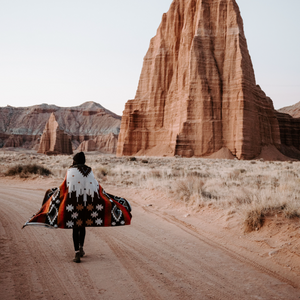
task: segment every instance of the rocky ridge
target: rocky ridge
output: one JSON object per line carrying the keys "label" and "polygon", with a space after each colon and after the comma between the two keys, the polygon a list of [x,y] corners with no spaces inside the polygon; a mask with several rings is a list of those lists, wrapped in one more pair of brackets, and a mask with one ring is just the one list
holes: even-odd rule
{"label": "rocky ridge", "polygon": [[[100,138],[110,140],[110,134],[118,135],[120,129],[121,117],[104,108],[100,104],[93,102],[87,102],[79,106],[71,107],[60,107],[53,105],[49,105],[45,104],[28,107],[0,107],[0,147],[24,147],[30,149],[37,148],[40,139],[46,124],[49,119],[51,114],[54,113],[59,126],[70,138],[75,149],[81,143],[86,140]],[[113,149],[115,145],[111,145],[105,149]]]}

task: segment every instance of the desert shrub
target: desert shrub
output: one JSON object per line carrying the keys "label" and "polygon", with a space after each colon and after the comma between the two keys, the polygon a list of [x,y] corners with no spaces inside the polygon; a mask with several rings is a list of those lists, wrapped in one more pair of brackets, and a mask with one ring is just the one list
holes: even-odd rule
{"label": "desert shrub", "polygon": [[300,218],[300,209],[299,205],[297,206],[294,205],[290,203],[289,203],[284,207],[283,212],[283,216],[288,219],[293,219]]}
{"label": "desert shrub", "polygon": [[267,203],[263,204],[257,205],[254,204],[252,208],[253,209],[248,210],[244,223],[244,228],[245,232],[250,232],[256,230],[258,230],[263,226],[265,217],[267,216],[282,215],[287,219],[300,218],[300,213],[299,209],[290,207],[286,204],[285,203],[281,204],[271,203],[269,205]]}
{"label": "desert shrub", "polygon": [[193,195],[197,196],[201,196],[203,191],[204,182],[198,178],[196,177],[187,177],[186,179],[178,180],[175,183],[175,191],[178,195],[180,199],[181,199],[185,202],[189,201]]}
{"label": "desert shrub", "polygon": [[265,216],[262,209],[260,208],[253,208],[247,212],[246,217],[244,223],[244,230],[245,232],[249,232],[260,229],[263,225]]}
{"label": "desert shrub", "polygon": [[130,157],[129,156],[128,161],[135,161],[138,160],[134,157]]}
{"label": "desert shrub", "polygon": [[251,202],[242,204],[241,209],[246,212],[244,222],[245,233],[251,231],[260,229],[263,225],[265,217],[273,217],[279,215],[288,219],[300,218],[300,202],[297,196],[297,193],[291,193],[286,190],[281,191],[279,190],[266,189],[264,190],[258,190],[253,192],[250,196]]}
{"label": "desert shrub", "polygon": [[106,166],[100,166],[96,168],[95,167],[94,172],[97,178],[101,178],[100,179],[106,176],[110,173],[110,169]]}
{"label": "desert shrub", "polygon": [[235,180],[238,179],[239,175],[241,174],[240,170],[234,170],[228,175],[231,180]]}
{"label": "desert shrub", "polygon": [[12,167],[6,171],[5,176],[14,176],[18,175],[21,177],[28,177],[28,175],[33,174],[37,175],[48,176],[52,174],[52,172],[48,169],[42,166],[35,164],[28,164],[26,165],[17,165],[13,167]]}
{"label": "desert shrub", "polygon": [[215,200],[219,198],[219,197],[208,191],[202,190],[201,192],[201,196],[204,198],[212,200],[212,199],[216,199]]}
{"label": "desert shrub", "polygon": [[150,170],[150,176],[154,178],[161,178],[162,177],[162,173],[160,171],[156,170],[152,170],[151,172]]}
{"label": "desert shrub", "polygon": [[184,170],[182,169],[178,170],[176,169],[172,169],[171,171],[166,174],[166,177],[170,179],[174,178],[183,177],[184,177]]}
{"label": "desert shrub", "polygon": [[279,181],[279,179],[275,177],[274,176],[271,180],[271,186],[272,188],[276,188],[280,186]]}
{"label": "desert shrub", "polygon": [[187,176],[190,177],[188,176],[203,178],[208,178],[211,176],[209,175],[211,174],[202,172],[194,171],[189,171],[191,172],[187,172]]}
{"label": "desert shrub", "polygon": [[259,175],[254,179],[255,186],[256,184],[257,189],[260,189],[261,188],[263,183],[262,177],[263,176]]}
{"label": "desert shrub", "polygon": [[235,196],[235,202],[238,206],[239,205],[251,204],[253,200],[252,199],[249,194],[245,194],[243,195],[239,195]]}
{"label": "desert shrub", "polygon": [[141,162],[144,163],[148,163],[148,160],[143,159]]}

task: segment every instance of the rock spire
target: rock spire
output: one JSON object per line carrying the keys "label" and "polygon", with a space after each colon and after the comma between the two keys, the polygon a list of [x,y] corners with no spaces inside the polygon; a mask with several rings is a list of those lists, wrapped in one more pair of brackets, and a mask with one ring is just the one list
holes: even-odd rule
{"label": "rock spire", "polygon": [[64,131],[60,129],[55,117],[54,113],[51,113],[50,117],[46,125],[42,136],[40,142],[38,153],[42,153],[50,155],[63,154],[71,154],[73,153],[72,149],[72,145],[69,137]]}
{"label": "rock spire", "polygon": [[225,147],[238,159],[250,159],[259,155],[264,145],[271,145],[279,149],[281,143],[279,126],[271,99],[267,97],[256,83],[254,72],[245,37],[242,20],[236,0],[174,0],[168,12],[164,14],[156,35],[150,42],[150,46],[145,58],[135,99],[127,102],[123,114],[117,152],[117,156],[128,155],[181,155],[185,157],[197,156],[208,156]]}

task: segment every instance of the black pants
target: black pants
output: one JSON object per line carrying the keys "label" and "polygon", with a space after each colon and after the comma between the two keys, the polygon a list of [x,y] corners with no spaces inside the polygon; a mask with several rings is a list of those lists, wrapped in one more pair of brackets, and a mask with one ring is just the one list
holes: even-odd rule
{"label": "black pants", "polygon": [[85,227],[81,228],[73,228],[73,240],[75,251],[78,251],[80,246],[83,247],[85,238],[86,231]]}

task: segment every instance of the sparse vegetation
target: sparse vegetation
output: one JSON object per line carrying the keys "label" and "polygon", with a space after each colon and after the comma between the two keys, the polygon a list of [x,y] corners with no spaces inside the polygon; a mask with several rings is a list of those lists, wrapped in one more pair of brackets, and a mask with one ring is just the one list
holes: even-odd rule
{"label": "sparse vegetation", "polygon": [[35,175],[48,176],[51,174],[52,174],[50,170],[42,166],[35,164],[31,164],[21,165],[19,164],[10,168],[5,172],[5,176],[19,176],[22,178],[26,178],[30,175],[34,174]]}
{"label": "sparse vegetation", "polygon": [[[147,189],[156,189],[168,194],[175,201],[180,201],[191,209],[197,211],[202,207],[208,206],[226,210],[234,214],[238,214],[244,218],[244,228],[246,232],[260,229],[263,225],[266,218],[280,216],[290,219],[300,219],[300,169],[300,162],[270,162],[258,160],[252,161],[224,160],[218,160],[195,158],[184,158],[118,157],[111,155],[101,155],[87,153],[87,165],[91,166],[96,177],[103,183],[116,185]],[[47,168],[52,172],[52,176],[64,179],[68,167],[72,162],[72,156],[47,156],[43,155],[18,153],[6,151],[0,151],[0,172],[9,176],[19,175],[23,178],[32,174],[29,167],[21,169],[28,165],[35,165],[39,166],[34,174],[47,175],[40,170]]]}

